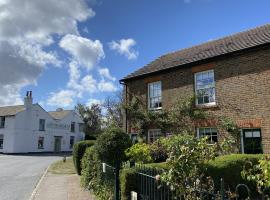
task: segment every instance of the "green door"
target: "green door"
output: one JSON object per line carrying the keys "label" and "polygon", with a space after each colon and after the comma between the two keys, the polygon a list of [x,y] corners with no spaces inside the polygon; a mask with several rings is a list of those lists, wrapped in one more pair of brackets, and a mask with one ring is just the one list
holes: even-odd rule
{"label": "green door", "polygon": [[61,141],[62,137],[60,136],[55,136],[54,151],[57,152],[61,152]]}
{"label": "green door", "polygon": [[251,154],[259,154],[263,153],[262,149],[261,136],[261,130],[259,129],[246,129],[244,130],[243,131],[244,150],[244,153]]}

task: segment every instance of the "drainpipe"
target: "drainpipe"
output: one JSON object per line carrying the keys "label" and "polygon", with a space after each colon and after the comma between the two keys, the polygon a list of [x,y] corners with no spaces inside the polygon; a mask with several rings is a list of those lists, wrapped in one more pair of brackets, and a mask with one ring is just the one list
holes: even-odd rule
{"label": "drainpipe", "polygon": [[[120,80],[120,84],[124,86],[125,90],[124,93],[125,91],[125,104],[127,107],[127,87],[125,82],[121,81]],[[125,107],[125,132],[128,133],[128,129],[127,114],[127,110]]]}

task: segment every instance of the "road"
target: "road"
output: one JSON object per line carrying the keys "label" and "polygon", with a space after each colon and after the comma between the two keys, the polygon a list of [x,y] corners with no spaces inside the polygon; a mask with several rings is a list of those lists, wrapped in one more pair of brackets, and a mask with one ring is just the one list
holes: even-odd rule
{"label": "road", "polygon": [[57,160],[59,160],[63,157],[59,155],[41,155],[37,154],[33,155],[0,155],[0,200],[27,200],[30,198],[31,194],[43,173],[50,164]]}

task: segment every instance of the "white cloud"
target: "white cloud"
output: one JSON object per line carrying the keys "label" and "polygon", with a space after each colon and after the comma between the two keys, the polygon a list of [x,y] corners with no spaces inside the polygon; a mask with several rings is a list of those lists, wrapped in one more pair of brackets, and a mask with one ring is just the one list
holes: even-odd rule
{"label": "white cloud", "polygon": [[61,35],[69,33],[78,34],[77,21],[81,22],[95,15],[94,11],[90,8],[88,8],[86,2],[83,0],[58,0],[57,2],[54,0],[36,0],[32,1],[26,0],[6,0],[1,2],[0,7],[1,12],[0,17],[0,37],[5,39],[24,38],[30,39],[37,42],[44,44],[50,44],[53,40],[51,34],[57,34]]}
{"label": "white cloud", "polygon": [[52,92],[49,97],[47,101],[47,104],[51,106],[69,107],[73,105],[74,101],[73,99],[75,95],[76,95],[74,91],[70,90],[61,90],[58,92]]}
{"label": "white cloud", "polygon": [[59,44],[59,46],[72,55],[74,60],[84,67],[89,70],[93,68],[96,63],[105,56],[102,43],[98,40],[93,41],[93,40],[86,38],[74,35],[68,34],[62,38]]}
{"label": "white cloud", "polygon": [[54,43],[53,35],[57,36],[61,36],[65,34],[78,34],[77,22],[81,22],[95,15],[94,11],[86,5],[85,0],[60,0],[56,2],[55,0],[35,0],[31,1],[27,0],[0,0],[0,71],[0,105],[14,104],[21,103],[20,90],[27,85],[36,84],[38,78],[46,66],[50,64],[57,66],[61,64],[55,52],[51,52],[45,48]]}
{"label": "white cloud", "polygon": [[92,98],[88,99],[88,100],[86,104],[86,106],[90,107],[94,104],[99,104],[100,106],[103,102],[104,101],[97,99]]}
{"label": "white cloud", "polygon": [[111,75],[109,69],[107,68],[100,68],[99,71],[99,73],[101,77],[109,79],[109,80],[114,81],[117,79]]}
{"label": "white cloud", "polygon": [[136,41],[134,39],[130,38],[128,39],[122,39],[118,41],[113,41],[109,43],[109,46],[111,50],[115,50],[121,55],[122,55],[126,56],[129,60],[137,58],[139,54],[138,51],[137,51],[132,48],[136,45]]}
{"label": "white cloud", "polygon": [[102,80],[98,83],[98,89],[103,92],[113,92],[117,91],[117,87],[115,86],[113,82]]}

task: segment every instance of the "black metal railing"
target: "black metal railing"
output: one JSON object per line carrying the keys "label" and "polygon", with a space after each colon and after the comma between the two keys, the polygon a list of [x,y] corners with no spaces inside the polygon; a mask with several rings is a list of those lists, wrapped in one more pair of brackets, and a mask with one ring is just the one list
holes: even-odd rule
{"label": "black metal railing", "polygon": [[[192,179],[192,183],[187,181],[186,186],[189,190],[189,199],[200,200],[243,200],[247,199],[252,200],[270,200],[270,197],[266,193],[270,191],[266,189],[261,191],[257,197],[251,196],[251,191],[247,185],[243,184],[238,184],[233,191],[228,190],[225,189],[225,185],[223,179],[221,179],[219,184],[219,188],[215,187],[213,179],[209,177],[203,179],[200,177]],[[181,200],[188,199],[181,195],[177,194],[171,187],[164,183],[160,179],[160,174],[162,174],[162,170],[159,170],[155,168],[149,167],[145,165],[140,165],[128,162],[121,165],[121,168],[126,168],[135,167],[136,171],[137,189],[136,194],[137,192],[137,200]],[[116,172],[116,168],[103,162],[103,179],[106,184],[110,184],[113,189],[114,187],[114,199],[120,200],[120,187],[115,184],[119,184],[116,180],[117,176]]]}

